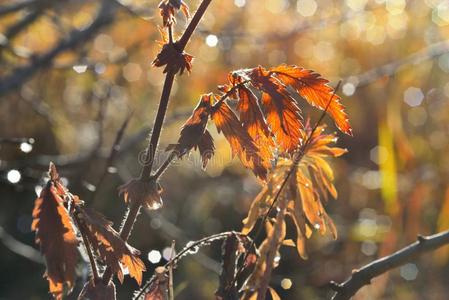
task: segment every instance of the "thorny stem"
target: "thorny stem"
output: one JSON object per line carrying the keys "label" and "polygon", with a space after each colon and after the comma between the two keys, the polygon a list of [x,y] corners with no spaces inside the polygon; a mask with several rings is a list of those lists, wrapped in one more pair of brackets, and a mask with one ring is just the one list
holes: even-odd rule
{"label": "thorny stem", "polygon": [[[246,238],[251,241],[250,237],[247,235],[239,232],[231,231],[227,231],[229,232],[224,232],[212,235],[190,243],[177,254],[167,262],[163,267],[167,269],[171,265],[175,267],[179,260],[185,255],[195,249],[196,249],[205,243],[212,241],[222,240],[232,235],[234,235]],[[134,297],[133,299],[138,299],[142,296],[146,289],[150,287],[154,281],[155,277],[154,275],[150,280],[148,280],[140,290]]]}
{"label": "thorny stem", "polygon": [[173,28],[171,24],[168,27],[169,40],[169,44],[173,44]]}
{"label": "thorny stem", "polygon": [[207,8],[211,2],[213,0],[203,0],[194,15],[191,21],[186,29],[178,42],[178,46],[180,51],[183,51],[185,48],[192,35],[199,23]]}
{"label": "thorny stem", "polygon": [[152,178],[157,179],[161,176],[171,163],[177,156],[176,151],[174,151],[170,153],[170,154],[164,162],[157,170],[152,177]]}
{"label": "thorny stem", "polygon": [[79,227],[79,231],[83,241],[89,260],[91,266],[92,274],[95,283],[99,278],[98,269],[96,263],[95,258],[92,252],[92,248],[90,243],[83,229],[82,231],[80,225],[80,221],[76,213],[76,212],[72,214],[72,215],[78,229]]}
{"label": "thorny stem", "polygon": [[148,180],[150,177],[154,160],[155,155],[158,144],[168,105],[171,91],[174,80],[175,74],[172,70],[169,70],[166,76],[159,106],[149,144],[146,150],[144,161],[144,165],[141,172],[140,178],[143,180]]}
{"label": "thorny stem", "polygon": [[[171,91],[176,73],[170,70],[169,70],[166,75],[160,101],[149,144],[146,150],[144,163],[140,177],[141,180],[151,180],[151,173],[155,155],[168,106]],[[183,51],[205,12],[212,0],[203,0],[188,26],[182,36],[178,44],[179,49],[177,50]],[[140,209],[140,204],[131,204],[123,224],[120,234],[123,240],[126,242],[131,232]],[[103,274],[103,281],[107,286],[112,278],[112,271],[110,267],[108,267]]]}
{"label": "thorny stem", "polygon": [[[174,296],[173,281],[173,264],[172,262],[169,266],[169,300],[174,300]],[[172,243],[171,247],[170,262],[172,258],[173,258],[175,250],[175,240],[173,240]]]}
{"label": "thorny stem", "polygon": [[[307,149],[311,142],[313,135],[318,127],[321,123],[324,118],[335,95],[340,86],[341,81],[339,81],[334,91],[320,117],[315,124],[313,128],[309,134],[304,144],[299,149],[291,167],[287,172],[284,179],[276,193],[274,198],[268,210],[264,215],[262,219],[261,225],[259,226],[253,239],[250,247],[254,247],[254,243],[257,238],[261,233],[264,225],[279,198],[282,191],[289,179],[295,171],[297,167],[307,151]],[[243,263],[239,268],[237,272],[236,279],[243,270],[244,266]],[[247,252],[244,257],[243,261],[246,261],[248,254]],[[233,285],[235,282],[235,278],[234,280]]]}

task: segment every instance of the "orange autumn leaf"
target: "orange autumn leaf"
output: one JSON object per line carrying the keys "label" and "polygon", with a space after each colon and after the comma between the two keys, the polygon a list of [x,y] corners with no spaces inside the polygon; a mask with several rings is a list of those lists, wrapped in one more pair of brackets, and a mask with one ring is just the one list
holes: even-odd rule
{"label": "orange autumn leaf", "polygon": [[179,139],[177,144],[172,144],[166,149],[175,151],[176,155],[180,158],[186,154],[192,149],[199,149],[203,164],[203,168],[205,168],[208,161],[214,153],[215,146],[214,148],[213,138],[207,130],[206,127],[211,111],[211,95],[203,95],[200,100],[196,108],[193,110],[192,114],[182,127]]}
{"label": "orange autumn leaf", "polygon": [[[56,187],[54,180],[50,180],[35,202],[35,206],[32,214],[33,218],[32,226],[32,230],[36,232],[35,242],[40,245],[40,249],[45,258],[47,268],[45,276],[49,282],[49,290],[57,300],[62,299],[65,288],[71,291],[75,282],[75,269],[78,255],[77,250],[78,242],[68,213],[63,203],[63,199],[58,194],[58,189],[63,188],[59,183]],[[55,179],[57,173],[55,169],[50,168],[50,176]]]}
{"label": "orange autumn leaf", "polygon": [[267,174],[267,170],[263,164],[263,158],[260,157],[258,149],[250,135],[245,130],[237,117],[226,102],[217,102],[217,105],[214,105],[211,116],[219,132],[223,132],[231,147],[233,155],[238,155],[243,165],[253,171],[255,175],[263,180],[265,180]]}
{"label": "orange autumn leaf", "polygon": [[[328,105],[327,112],[333,119],[340,130],[348,135],[352,135],[352,129],[349,123],[348,116],[344,110],[344,106],[340,103],[341,98],[337,95],[332,96],[334,92],[333,88],[328,85],[329,81],[321,77],[321,75],[311,70],[308,70],[297,66],[285,64],[269,69],[269,72],[275,74],[276,78],[277,78],[286,85],[290,86],[295,89],[297,93],[309,103],[314,106],[324,111]],[[331,97],[333,97],[329,105],[328,104]]]}
{"label": "orange autumn leaf", "polygon": [[258,89],[262,91],[261,101],[266,113],[266,118],[269,125],[276,138],[276,140],[282,151],[291,153],[298,147],[303,137],[301,129],[303,128],[301,113],[299,108],[296,103],[287,90],[285,85],[277,79],[271,76],[270,72],[261,67],[257,67],[248,72],[247,76],[251,79],[251,83]]}
{"label": "orange autumn leaf", "polygon": [[263,160],[263,164],[266,169],[271,168],[271,159],[273,155],[274,143],[269,127],[267,125],[261,110],[257,102],[256,96],[247,88],[243,87],[243,88],[238,89],[239,101],[236,109],[240,112],[240,119],[245,129],[254,141],[259,150],[259,154]]}
{"label": "orange autumn leaf", "polygon": [[131,277],[140,285],[142,281],[142,274],[146,269],[144,263],[138,256],[140,252],[123,241],[118,232],[115,231],[112,226],[112,222],[108,221],[103,215],[90,208],[78,207],[76,209],[80,224],[81,230],[86,234],[90,244],[104,264],[110,267],[114,273],[116,273],[120,282],[123,282],[124,278],[123,266],[127,268]]}

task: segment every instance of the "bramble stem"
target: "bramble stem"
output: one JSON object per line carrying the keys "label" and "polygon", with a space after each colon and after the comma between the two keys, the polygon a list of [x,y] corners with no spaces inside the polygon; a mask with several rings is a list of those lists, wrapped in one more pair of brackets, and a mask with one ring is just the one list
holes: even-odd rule
{"label": "bramble stem", "polygon": [[[158,145],[161,132],[168,106],[172,87],[176,73],[169,70],[166,75],[159,105],[149,144],[146,150],[144,161],[140,177],[141,180],[151,180],[151,174],[155,156]],[[182,36],[178,44],[179,51],[183,51],[205,12],[212,0],[203,0],[188,26]],[[123,222],[123,225],[120,234],[125,243],[130,235],[140,209],[140,204],[130,204],[127,214]],[[107,286],[113,275],[111,268],[107,267],[103,275],[103,281]],[[165,169],[159,169],[161,174]],[[170,164],[168,162],[165,168]]]}
{"label": "bramble stem", "polygon": [[80,224],[81,224],[79,219],[76,213],[72,214],[72,215],[77,227],[81,230],[79,230],[85,248],[88,255],[89,261],[91,266],[92,274],[94,281],[97,281],[99,278],[98,269],[96,263],[95,258],[92,252],[92,248],[88,238],[87,237],[85,233]]}
{"label": "bramble stem", "polygon": [[171,91],[174,80],[175,74],[173,71],[168,71],[164,84],[160,102],[153,129],[151,136],[150,142],[147,148],[144,161],[144,165],[141,172],[140,178],[143,180],[147,180],[150,178],[155,155],[159,140],[169,101]]}
{"label": "bramble stem", "polygon": [[200,21],[212,0],[203,0],[194,15],[191,21],[182,36],[178,42],[179,50],[182,51],[184,50],[193,33],[197,27]]}

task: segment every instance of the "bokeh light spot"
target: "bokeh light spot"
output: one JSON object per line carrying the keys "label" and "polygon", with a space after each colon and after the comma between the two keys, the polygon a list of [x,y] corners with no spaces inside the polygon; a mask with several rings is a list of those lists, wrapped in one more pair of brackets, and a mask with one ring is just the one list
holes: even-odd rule
{"label": "bokeh light spot", "polygon": [[408,281],[412,281],[416,279],[419,271],[416,265],[412,263],[410,263],[403,265],[400,269],[400,273],[403,278]]}
{"label": "bokeh light spot", "polygon": [[211,34],[206,37],[206,44],[210,47],[216,47],[218,43],[218,37],[215,35]]}
{"label": "bokeh light spot", "polygon": [[246,4],[246,0],[234,0],[234,5],[240,8],[244,7]]}
{"label": "bokeh light spot", "polygon": [[317,8],[317,4],[315,0],[298,0],[297,3],[297,10],[302,16],[307,17],[313,16],[316,12]]}
{"label": "bokeh light spot", "polygon": [[159,263],[162,257],[160,252],[156,250],[151,250],[148,254],[148,259],[151,263],[155,264]]}
{"label": "bokeh light spot", "polygon": [[285,290],[287,290],[291,288],[292,287],[292,283],[291,279],[287,278],[285,278],[281,280],[281,287]]}
{"label": "bokeh light spot", "polygon": [[414,107],[419,106],[422,102],[424,99],[424,95],[420,88],[413,87],[409,87],[404,93],[404,102],[408,104],[409,106]]}
{"label": "bokeh light spot", "polygon": [[7,175],[7,179],[10,183],[14,184],[18,183],[21,179],[21,174],[18,170],[14,169],[13,169],[9,171],[8,171]]}

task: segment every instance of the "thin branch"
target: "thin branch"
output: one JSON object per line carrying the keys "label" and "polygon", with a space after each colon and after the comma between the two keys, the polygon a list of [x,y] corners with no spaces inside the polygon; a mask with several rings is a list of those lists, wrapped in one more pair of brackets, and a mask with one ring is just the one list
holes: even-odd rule
{"label": "thin branch", "polygon": [[197,27],[200,21],[212,0],[203,0],[192,18],[188,26],[178,42],[177,42],[180,51],[183,51],[185,48],[193,33]]}
{"label": "thin branch", "polygon": [[[173,263],[171,263],[168,268],[169,278],[169,300],[174,300],[174,296],[173,281]],[[175,251],[175,240],[172,241],[170,257],[170,261],[172,261]]]}
{"label": "thin branch", "polygon": [[342,300],[349,299],[356,294],[356,292],[366,285],[370,284],[372,279],[390,270],[398,267],[408,262],[412,261],[420,255],[432,251],[449,244],[449,231],[445,231],[431,236],[419,236],[416,242],[388,256],[378,259],[363,267],[353,272],[351,276],[344,282],[340,284],[333,282],[330,283],[332,289],[336,291],[332,298],[334,300]]}
{"label": "thin branch", "polygon": [[9,27],[7,29],[4,35],[8,40],[8,43],[16,36],[31,25],[33,23],[41,16],[42,16],[43,12],[42,8],[40,8],[33,11],[26,15],[15,23]]}
{"label": "thin branch", "polygon": [[[239,232],[231,231],[227,231],[229,232],[224,232],[212,235],[201,239],[194,242],[189,242],[187,246],[182,249],[179,253],[163,266],[167,269],[171,265],[176,266],[180,259],[189,254],[196,254],[199,248],[203,246],[208,245],[213,242],[225,239],[232,235],[247,238],[245,239],[251,240],[248,236]],[[142,297],[148,287],[150,287],[156,278],[154,275],[151,279],[147,281],[144,285],[135,295],[132,299],[138,299]]]}
{"label": "thin branch", "polygon": [[88,238],[85,233],[81,228],[81,223],[76,213],[76,212],[72,215],[74,220],[76,224],[76,227],[80,229],[79,231],[83,241],[84,247],[88,255],[89,260],[94,281],[95,283],[99,278],[98,270],[95,258],[93,254],[91,245]]}
{"label": "thin branch", "polygon": [[159,140],[166,113],[168,106],[171,91],[174,80],[175,74],[173,71],[168,71],[166,76],[160,101],[150,140],[150,142],[146,150],[144,161],[145,164],[142,169],[140,177],[144,180],[148,180],[150,177],[157,147],[158,147]]}
{"label": "thin branch", "polygon": [[0,138],[0,144],[18,144],[27,143],[32,144],[36,141],[32,138]]}

